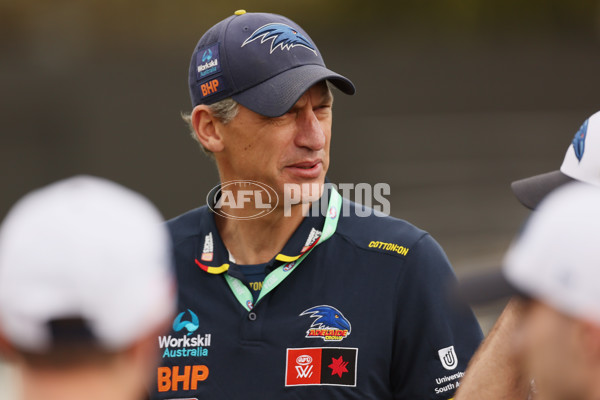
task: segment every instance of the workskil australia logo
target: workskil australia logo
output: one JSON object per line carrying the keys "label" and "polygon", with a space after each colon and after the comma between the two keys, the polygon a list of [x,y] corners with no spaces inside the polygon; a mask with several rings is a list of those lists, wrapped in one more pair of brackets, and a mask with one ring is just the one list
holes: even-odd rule
{"label": "workskil australia logo", "polygon": [[199,318],[194,312],[189,309],[178,314],[172,323],[173,331],[177,333],[181,333],[181,336],[170,335],[166,336],[159,336],[158,339],[160,349],[164,349],[162,355],[163,358],[194,357],[208,356],[208,348],[211,344],[211,334],[195,334],[199,327]]}
{"label": "workskil australia logo", "polygon": [[308,309],[302,312],[300,316],[308,315],[312,318],[315,318],[306,333],[306,338],[320,338],[324,341],[331,342],[337,342],[341,341],[350,335],[351,331],[351,325],[341,312],[332,306],[324,305],[320,305]]}
{"label": "workskil australia logo", "polygon": [[205,49],[198,51],[196,60],[198,79],[204,78],[208,76],[216,73],[221,71],[219,60],[219,47],[217,43]]}

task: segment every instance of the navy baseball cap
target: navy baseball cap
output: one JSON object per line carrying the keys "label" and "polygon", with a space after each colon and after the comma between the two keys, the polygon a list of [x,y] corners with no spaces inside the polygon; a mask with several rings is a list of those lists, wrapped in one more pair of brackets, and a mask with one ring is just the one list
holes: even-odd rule
{"label": "navy baseball cap", "polygon": [[191,100],[194,107],[200,104],[211,104],[229,97],[256,113],[269,117],[284,115],[310,87],[320,81],[327,80],[343,92],[350,95],[355,94],[355,87],[349,79],[326,68],[324,61],[318,49],[307,33],[294,22],[283,16],[267,13],[248,13],[240,9],[235,14],[216,24],[205,33],[199,41],[192,55],[189,72],[189,84]]}

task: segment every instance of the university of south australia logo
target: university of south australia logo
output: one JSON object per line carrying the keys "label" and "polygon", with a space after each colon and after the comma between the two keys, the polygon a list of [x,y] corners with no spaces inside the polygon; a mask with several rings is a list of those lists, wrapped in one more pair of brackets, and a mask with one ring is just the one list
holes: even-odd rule
{"label": "university of south australia logo", "polygon": [[447,370],[453,370],[457,367],[458,363],[458,359],[453,345],[442,349],[438,350],[438,354],[443,367]]}

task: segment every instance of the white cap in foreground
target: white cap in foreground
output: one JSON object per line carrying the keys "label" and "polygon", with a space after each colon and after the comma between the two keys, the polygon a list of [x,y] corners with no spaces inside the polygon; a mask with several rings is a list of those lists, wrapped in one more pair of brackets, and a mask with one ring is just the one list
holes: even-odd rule
{"label": "white cap in foreground", "polygon": [[538,211],[533,214],[522,235],[506,254],[504,272],[507,281],[520,291],[540,300],[569,315],[600,323],[600,188],[588,184],[578,183],[571,183],[553,193],[542,202]]}
{"label": "white cap in foreground", "polygon": [[540,205],[537,211],[533,213],[520,236],[514,241],[505,257],[502,269],[461,280],[459,295],[468,302],[475,304],[511,296],[516,294],[537,299],[568,315],[600,324],[600,203],[600,188],[586,183],[574,182],[563,186],[550,194]]}
{"label": "white cap in foreground", "polygon": [[58,338],[51,328],[52,321],[78,317],[85,322],[95,342],[101,347],[111,351],[125,348],[164,322],[174,311],[175,294],[170,239],[160,213],[146,198],[113,182],[89,176],[78,176],[55,183],[26,195],[11,210],[0,228],[0,334],[16,347],[23,350],[40,353],[49,349]]}
{"label": "white cap in foreground", "polygon": [[535,209],[542,199],[553,190],[574,180],[585,182],[600,187],[600,112],[596,112],[586,120],[575,134],[567,150],[560,170],[553,171],[512,182],[511,186],[514,193],[522,204],[531,209]]}

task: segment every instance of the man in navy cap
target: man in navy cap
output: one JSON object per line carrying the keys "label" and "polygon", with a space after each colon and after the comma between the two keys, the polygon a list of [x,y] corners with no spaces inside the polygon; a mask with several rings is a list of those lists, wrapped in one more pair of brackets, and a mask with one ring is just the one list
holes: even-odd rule
{"label": "man in navy cap", "polygon": [[168,222],[174,241],[179,294],[179,308],[170,333],[157,339],[163,362],[157,371],[153,397],[157,399],[311,398],[451,399],[468,361],[482,339],[480,328],[468,307],[451,308],[445,300],[444,289],[455,277],[444,252],[431,236],[408,223],[378,214],[344,199],[324,181],[329,165],[333,98],[329,84],[347,94],[354,94],[354,85],[346,78],[326,68],[320,52],[308,34],[294,22],[279,15],[239,11],[209,29],[197,44],[191,59],[189,81],[193,110],[187,118],[195,138],[216,163],[221,183],[208,195],[208,205],[188,212]]}

